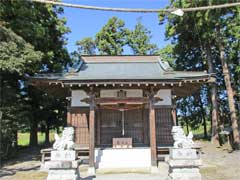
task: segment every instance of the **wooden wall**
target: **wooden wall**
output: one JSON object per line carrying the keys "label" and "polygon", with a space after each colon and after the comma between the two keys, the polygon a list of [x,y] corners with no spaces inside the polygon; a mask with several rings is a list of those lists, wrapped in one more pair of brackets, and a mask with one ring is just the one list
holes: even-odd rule
{"label": "wooden wall", "polygon": [[68,122],[67,122],[69,126],[73,126],[75,130],[75,142],[78,146],[83,147],[88,147],[89,145],[89,108],[87,107],[83,107],[79,108],[77,107],[73,107],[75,108],[70,108],[68,111]]}
{"label": "wooden wall", "polygon": [[[113,110],[108,110],[98,109],[95,113],[95,142],[96,146],[107,145],[111,145],[112,139],[114,137],[121,137],[121,112]],[[142,145],[149,146],[149,109],[139,109],[125,112],[125,135],[133,138],[133,142],[135,146]],[[68,125],[75,127],[75,140],[76,144],[80,147],[89,147],[89,107],[73,107],[68,110]],[[172,113],[171,112],[171,107],[164,106],[164,107],[159,106],[159,107],[155,109],[156,117],[156,132],[157,146],[171,146],[173,143],[173,141],[171,133],[171,129],[173,125]]]}

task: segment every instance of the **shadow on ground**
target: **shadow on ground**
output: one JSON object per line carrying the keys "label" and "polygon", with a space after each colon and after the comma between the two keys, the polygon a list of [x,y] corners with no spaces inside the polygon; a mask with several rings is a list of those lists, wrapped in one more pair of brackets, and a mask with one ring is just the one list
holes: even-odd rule
{"label": "shadow on ground", "polygon": [[41,165],[37,165],[35,166],[34,166],[30,168],[29,167],[27,168],[2,168],[0,171],[0,178],[6,176],[10,176],[14,175],[18,172],[22,172],[27,171],[25,172],[35,170],[39,170],[40,166]]}
{"label": "shadow on ground", "polygon": [[38,147],[31,148],[29,147],[19,148],[16,154],[12,157],[3,161],[3,166],[0,170],[0,178],[2,178],[6,176],[16,176],[16,175],[19,171],[20,173],[23,172],[35,171],[39,170],[40,166],[40,161],[41,157],[40,150],[43,148],[40,146]]}

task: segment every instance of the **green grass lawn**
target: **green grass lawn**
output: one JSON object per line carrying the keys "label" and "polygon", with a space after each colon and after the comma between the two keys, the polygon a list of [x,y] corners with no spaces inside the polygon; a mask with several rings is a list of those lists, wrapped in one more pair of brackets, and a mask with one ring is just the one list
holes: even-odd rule
{"label": "green grass lawn", "polygon": [[[29,144],[30,133],[28,132],[23,133],[19,132],[18,135],[18,145],[21,146],[28,146]],[[45,133],[38,132],[38,144],[43,144],[45,141]],[[50,132],[50,142],[53,142],[54,140],[54,132]]]}
{"label": "green grass lawn", "polygon": [[[19,132],[18,135],[18,145],[21,146],[27,146],[29,145],[29,141],[30,133],[28,132],[23,133]],[[198,127],[200,128],[194,130],[189,127],[189,131],[192,131],[194,135],[199,135],[203,134],[204,130],[203,131],[203,126]],[[45,141],[45,133],[38,132],[38,144],[43,144]],[[54,135],[55,131],[50,131],[50,142],[53,142],[54,140]],[[207,130],[209,134],[210,131],[210,127],[211,129],[210,122],[207,122]],[[184,128],[185,134],[187,134],[187,130],[185,125],[183,128]]]}
{"label": "green grass lawn", "polygon": [[[191,127],[189,127],[189,132],[192,131],[192,132],[195,136],[202,137],[203,137],[204,133],[204,128],[201,124],[201,126],[198,127],[200,128],[195,129],[191,129]],[[207,129],[208,137],[210,135],[211,129],[211,125],[209,121],[207,121]],[[185,126],[183,127],[185,134],[187,134],[187,127]]]}

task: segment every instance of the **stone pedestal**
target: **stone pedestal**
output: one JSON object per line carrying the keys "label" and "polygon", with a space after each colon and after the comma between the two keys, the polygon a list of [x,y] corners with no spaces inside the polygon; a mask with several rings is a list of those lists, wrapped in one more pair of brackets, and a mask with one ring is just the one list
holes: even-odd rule
{"label": "stone pedestal", "polygon": [[89,167],[88,170],[88,175],[95,175],[96,173],[95,167]]}
{"label": "stone pedestal", "polygon": [[197,154],[195,149],[187,148],[173,148],[171,149],[170,150],[170,155],[168,163],[169,163],[169,172],[168,179],[175,180],[201,180],[201,175],[199,171],[199,166],[203,165],[202,164],[202,162],[200,158]]}
{"label": "stone pedestal", "polygon": [[76,160],[77,157],[76,152],[77,151],[71,150],[54,150],[52,151],[51,152],[51,161],[72,161]]}
{"label": "stone pedestal", "polygon": [[152,174],[158,174],[159,172],[159,170],[157,166],[151,166],[150,171]]}
{"label": "stone pedestal", "polygon": [[72,150],[63,150],[61,151],[55,150],[51,152],[51,161],[47,162],[46,161],[45,168],[48,169],[49,169],[47,180],[76,180],[79,178],[79,174],[78,167],[80,163],[77,159],[76,161],[76,151]]}

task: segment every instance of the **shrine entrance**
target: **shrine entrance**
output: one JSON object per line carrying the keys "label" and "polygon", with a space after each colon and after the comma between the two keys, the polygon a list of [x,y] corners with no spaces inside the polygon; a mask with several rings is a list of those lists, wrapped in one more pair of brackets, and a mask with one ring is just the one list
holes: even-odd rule
{"label": "shrine entrance", "polygon": [[112,147],[113,138],[132,138],[132,144],[134,147],[143,146],[149,146],[149,140],[148,119],[148,114],[144,109],[142,105],[135,106],[128,109],[118,109],[112,106],[106,106],[101,108],[97,113],[98,117],[98,121],[96,125],[97,143],[96,145],[99,147]]}

